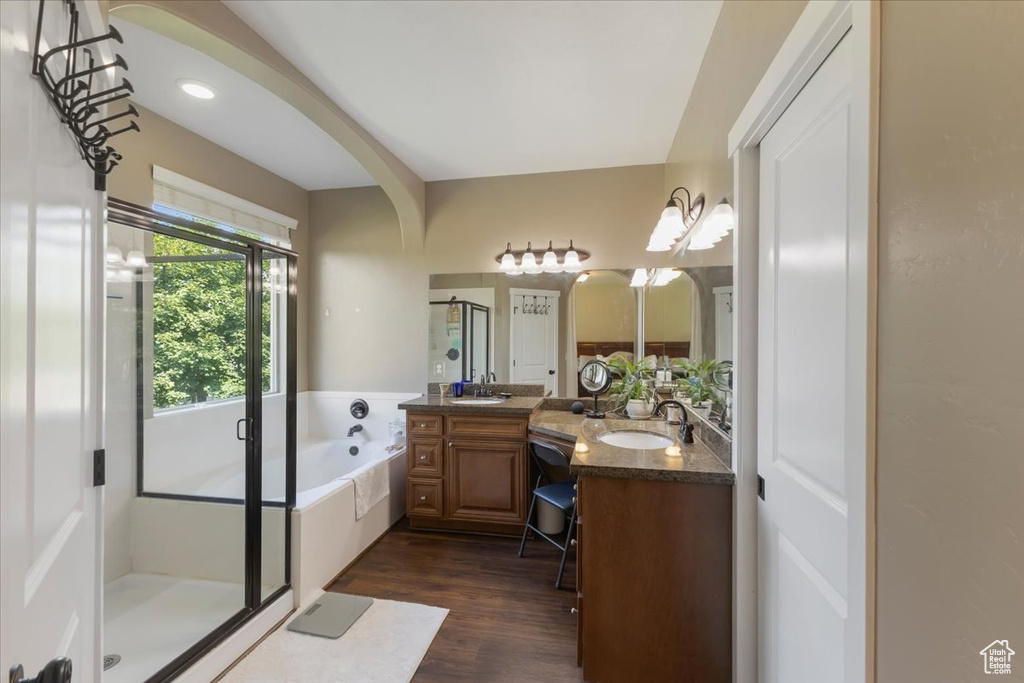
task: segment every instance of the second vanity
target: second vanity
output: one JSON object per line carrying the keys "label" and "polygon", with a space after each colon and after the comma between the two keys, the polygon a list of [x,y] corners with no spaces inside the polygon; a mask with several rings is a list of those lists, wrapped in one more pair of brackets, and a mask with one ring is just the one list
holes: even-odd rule
{"label": "second vanity", "polygon": [[[408,513],[411,527],[521,535],[529,505],[529,441],[548,443],[571,458],[571,470],[577,478],[576,597],[572,610],[577,616],[577,660],[586,681],[730,681],[732,654],[732,470],[699,439],[693,444],[680,443],[677,426],[655,420],[591,419],[565,411],[540,409],[544,399],[517,397],[495,404],[461,404],[432,395],[401,404],[408,412]],[[662,437],[655,448],[645,442],[653,434]]]}

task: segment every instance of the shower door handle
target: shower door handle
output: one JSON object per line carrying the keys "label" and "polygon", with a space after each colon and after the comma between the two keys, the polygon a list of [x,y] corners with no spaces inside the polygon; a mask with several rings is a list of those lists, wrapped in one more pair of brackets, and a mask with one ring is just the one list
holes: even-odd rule
{"label": "shower door handle", "polygon": [[26,679],[23,667],[19,664],[12,667],[9,671],[9,683],[70,683],[72,676],[72,663],[70,659],[63,657],[58,657],[47,663],[43,670],[39,672],[35,678]]}
{"label": "shower door handle", "polygon": [[236,438],[241,441],[247,441],[249,438],[249,432],[248,425],[250,421],[249,418],[241,418],[236,423]]}

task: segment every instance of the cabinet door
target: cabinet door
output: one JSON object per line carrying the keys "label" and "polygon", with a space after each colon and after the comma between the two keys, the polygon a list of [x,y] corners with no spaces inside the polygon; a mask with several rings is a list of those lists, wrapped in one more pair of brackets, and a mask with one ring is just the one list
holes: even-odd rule
{"label": "cabinet door", "polygon": [[453,440],[448,445],[446,472],[448,476],[448,515],[450,519],[486,522],[525,523],[526,508],[526,444],[521,442]]}

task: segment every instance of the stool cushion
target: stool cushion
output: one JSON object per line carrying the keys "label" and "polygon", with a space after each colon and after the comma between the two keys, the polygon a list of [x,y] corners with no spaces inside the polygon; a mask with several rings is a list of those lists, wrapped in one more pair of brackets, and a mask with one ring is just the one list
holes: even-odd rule
{"label": "stool cushion", "polygon": [[573,508],[576,492],[574,488],[575,481],[570,480],[564,482],[543,486],[535,489],[535,495],[539,498],[562,510],[567,512]]}

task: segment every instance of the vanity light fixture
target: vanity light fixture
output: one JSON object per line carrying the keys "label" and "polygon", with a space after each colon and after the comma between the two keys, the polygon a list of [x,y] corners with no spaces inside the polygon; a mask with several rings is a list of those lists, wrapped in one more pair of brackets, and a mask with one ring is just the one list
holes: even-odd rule
{"label": "vanity light fixture", "polygon": [[211,87],[206,84],[196,80],[183,78],[177,80],[176,83],[181,90],[192,97],[205,100],[213,99],[217,94]]}
{"label": "vanity light fixture", "polygon": [[[691,195],[685,187],[678,187],[673,190],[657,224],[653,231],[647,247],[647,251],[669,251],[678,241],[682,239],[687,230],[691,229],[701,215],[705,201],[703,194],[699,195],[691,201]],[[681,191],[686,194],[686,201],[675,195]]]}
{"label": "vanity light fixture", "polygon": [[642,287],[646,286],[648,278],[647,269],[639,268],[635,270],[630,283],[630,287]]}
{"label": "vanity light fixture", "polygon": [[499,270],[509,275],[548,273],[557,273],[564,272],[574,274],[582,272],[581,262],[587,260],[590,256],[589,252],[575,248],[571,240],[568,248],[555,248],[551,240],[538,263],[538,257],[532,248],[532,242],[528,242],[526,250],[522,251],[513,250],[509,242],[505,251],[494,258],[499,264]]}
{"label": "vanity light fixture", "polygon": [[112,245],[107,247],[106,252],[106,264],[113,265],[119,266],[124,264],[124,260],[122,252],[118,247]]}
{"label": "vanity light fixture", "polygon": [[664,286],[668,284],[681,276],[682,272],[680,270],[672,268],[660,268],[655,270],[650,279],[650,286],[655,287]]}

